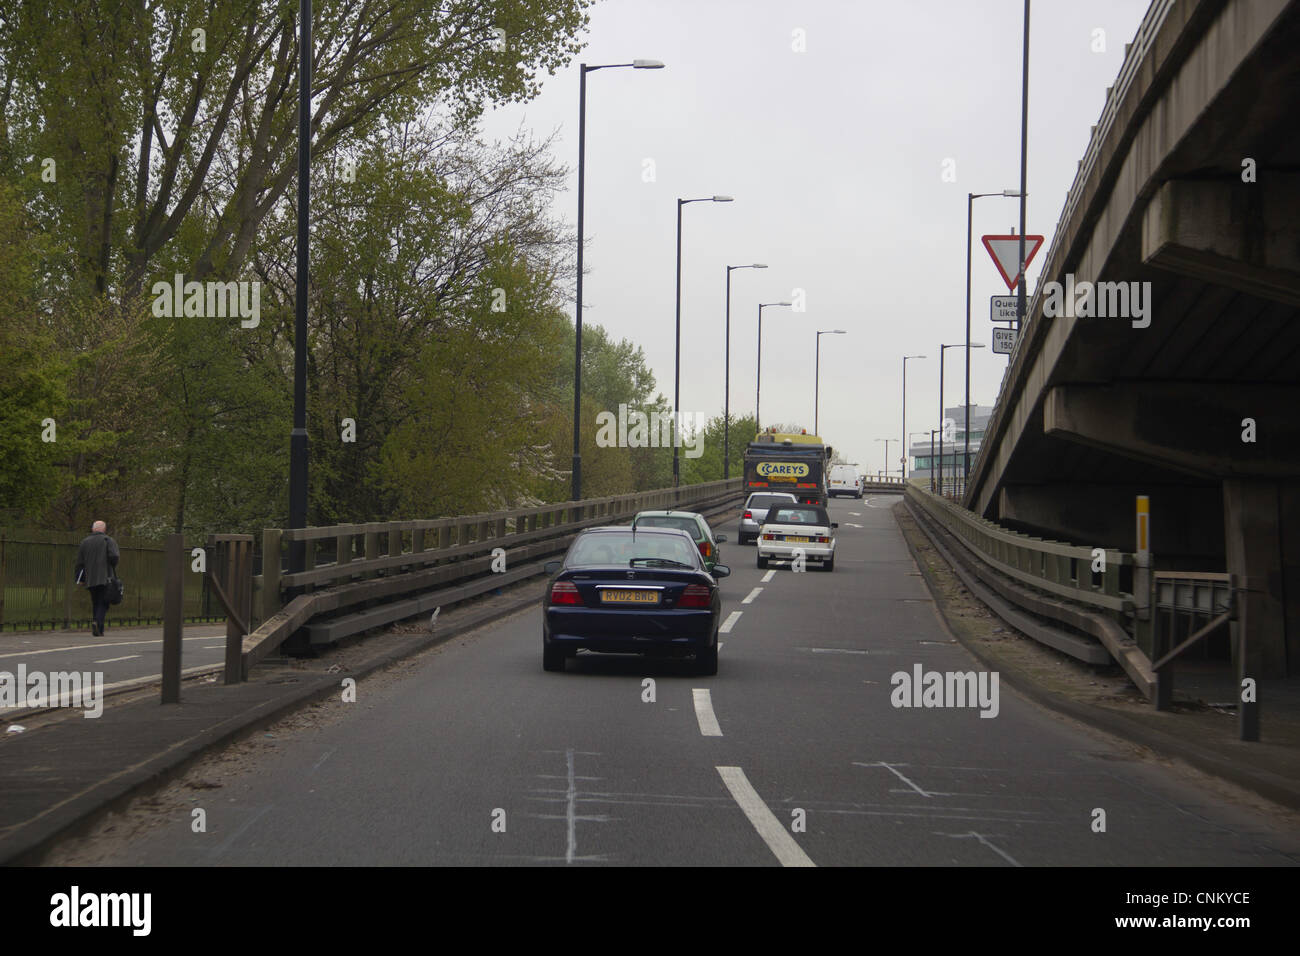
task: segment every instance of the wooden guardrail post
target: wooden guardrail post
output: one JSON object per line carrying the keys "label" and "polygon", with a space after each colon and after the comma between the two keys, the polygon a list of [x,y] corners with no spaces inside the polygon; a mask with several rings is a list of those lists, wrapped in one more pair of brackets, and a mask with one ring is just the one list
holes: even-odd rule
{"label": "wooden guardrail post", "polygon": [[[379,555],[379,547],[378,543],[379,535],[377,531],[367,530],[364,534],[364,539],[365,559],[367,562],[376,560]],[[365,571],[364,578],[372,578],[376,576],[378,572],[372,571]]]}
{"label": "wooden guardrail post", "polygon": [[281,541],[282,533],[280,529],[264,529],[263,536],[262,610],[261,620],[268,620],[281,609]]}

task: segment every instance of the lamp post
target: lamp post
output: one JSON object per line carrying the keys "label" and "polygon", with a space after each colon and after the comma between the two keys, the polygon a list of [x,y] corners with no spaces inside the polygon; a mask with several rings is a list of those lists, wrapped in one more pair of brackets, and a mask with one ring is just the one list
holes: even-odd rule
{"label": "lamp post", "polygon": [[661,69],[665,64],[654,60],[638,59],[626,64],[580,65],[579,145],[578,174],[577,262],[575,329],[575,374],[574,397],[572,473],[572,500],[581,500],[581,472],[580,439],[582,331],[585,171],[585,125],[586,73],[611,68]]}
{"label": "lamp post", "polygon": [[931,450],[931,466],[930,470],[931,484],[931,490],[933,494],[936,490],[936,478],[935,447],[935,434],[942,430],[930,430]]}
{"label": "lamp post", "polygon": [[695,199],[677,199],[676,256],[676,307],[675,362],[673,417],[673,482],[674,488],[679,486],[680,423],[679,418],[680,380],[681,279],[682,221],[682,209],[684,205],[694,202],[732,202],[734,197],[717,195]]}
{"label": "lamp post", "polygon": [[[944,406],[944,349],[966,349],[966,369],[971,367],[970,349],[983,349],[985,343],[977,342],[972,345],[969,340],[965,342],[955,342],[951,345],[939,345],[939,428],[943,429],[945,421],[944,412],[948,411]],[[971,420],[970,393],[967,393],[966,418],[966,447],[970,447],[970,434]],[[939,439],[939,459],[941,463],[944,459],[944,443],[946,436],[940,430]],[[943,495],[944,485],[944,470],[940,467],[939,478],[939,492]],[[953,471],[955,476],[957,471],[957,463],[953,461]],[[953,454],[957,455],[957,450],[953,448]],[[957,444],[955,437],[952,444]],[[967,329],[968,337],[971,329]],[[962,481],[966,481],[964,475]]]}
{"label": "lamp post", "polygon": [[819,364],[820,336],[823,334],[846,334],[844,330],[822,330],[816,332],[816,353],[815,376],[815,412],[814,433],[820,436],[819,423]]}
{"label": "lamp post", "polygon": [[724,479],[729,479],[729,351],[730,329],[730,279],[732,270],[749,268],[758,269],[766,269],[768,265],[761,263],[755,263],[747,265],[726,266],[726,313],[724,393]]}
{"label": "lamp post", "polygon": [[[1018,197],[1021,193],[1010,190],[1004,190],[999,193],[968,194],[968,207],[966,301],[966,343],[970,344],[971,302],[971,264],[973,199],[993,196]],[[970,424],[969,419],[970,397],[970,354],[968,349],[965,359],[965,438],[963,486],[968,479],[969,465],[969,440]]]}
{"label": "lamp post", "polygon": [[[903,356],[902,391],[902,433],[906,437],[906,362],[910,359],[922,359],[927,357],[923,355]],[[904,456],[902,463],[902,476],[905,480],[907,476],[906,471],[906,456]]]}
{"label": "lamp post", "polygon": [[888,444],[893,439],[884,439],[878,438],[874,440],[881,443],[881,441],[885,442],[885,463],[884,476],[887,478],[890,472],[889,467]]}
{"label": "lamp post", "polygon": [[756,381],[756,431],[762,432],[759,415],[761,388],[761,346],[762,310],[767,307],[779,306],[790,307],[792,302],[773,302],[769,303],[760,303],[758,307],[758,339]]}
{"label": "lamp post", "polygon": [[[308,505],[308,435],[306,426],[307,374],[307,329],[309,258],[309,231],[312,16],[311,0],[299,0],[300,40],[296,281],[295,321],[294,404],[290,446],[290,490],[289,515],[291,528],[305,528]],[[306,563],[306,544],[302,541],[292,541],[289,551],[289,568],[292,573],[304,571]]]}

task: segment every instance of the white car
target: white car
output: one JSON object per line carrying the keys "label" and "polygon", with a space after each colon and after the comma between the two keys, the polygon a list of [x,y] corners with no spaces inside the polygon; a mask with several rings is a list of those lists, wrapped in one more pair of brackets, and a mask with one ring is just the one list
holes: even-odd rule
{"label": "white car", "polygon": [[781,492],[770,493],[756,492],[750,495],[745,504],[739,528],[738,541],[742,546],[751,540],[757,540],[761,526],[770,507],[775,504],[790,503],[797,503],[797,498],[793,494]]}
{"label": "white car", "polygon": [[831,466],[828,484],[828,498],[840,495],[846,495],[861,499],[862,495],[862,485],[860,477],[856,472],[855,466],[850,464]]}
{"label": "white car", "polygon": [[757,538],[757,568],[766,568],[769,560],[792,561],[801,553],[805,561],[819,564],[825,571],[834,571],[835,539],[834,530],[839,526],[831,520],[825,508],[815,505],[801,504],[779,505],[770,508]]}

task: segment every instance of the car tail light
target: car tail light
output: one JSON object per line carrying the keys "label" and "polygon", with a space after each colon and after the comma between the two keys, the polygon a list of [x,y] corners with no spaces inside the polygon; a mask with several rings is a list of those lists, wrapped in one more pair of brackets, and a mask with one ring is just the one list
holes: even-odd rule
{"label": "car tail light", "polygon": [[775,535],[771,533],[765,533],[761,536],[763,540],[775,540]]}
{"label": "car tail light", "polygon": [[708,586],[692,584],[685,588],[678,603],[678,608],[694,608],[703,609],[711,606],[711,592]]}
{"label": "car tail light", "polygon": [[747,510],[743,514],[743,518],[751,520],[753,516],[751,511]]}
{"label": "car tail light", "polygon": [[698,542],[698,548],[702,556],[707,559],[711,555],[712,549],[711,545],[707,542]]}
{"label": "car tail light", "polygon": [[817,543],[829,543],[829,538],[825,535],[816,535],[813,540]]}
{"label": "car tail light", "polygon": [[568,581],[559,581],[552,585],[550,596],[550,605],[568,605],[583,606],[583,601],[576,585]]}

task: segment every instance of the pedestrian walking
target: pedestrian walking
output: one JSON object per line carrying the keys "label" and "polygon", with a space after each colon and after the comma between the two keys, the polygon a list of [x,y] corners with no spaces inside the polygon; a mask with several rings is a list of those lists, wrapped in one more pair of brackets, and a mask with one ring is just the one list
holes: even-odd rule
{"label": "pedestrian walking", "polygon": [[75,570],[77,585],[87,588],[91,594],[93,615],[92,634],[101,637],[105,631],[105,619],[109,604],[109,579],[113,576],[120,557],[119,547],[113,538],[106,534],[106,522],[97,519],[92,525],[92,532],[80,542]]}

